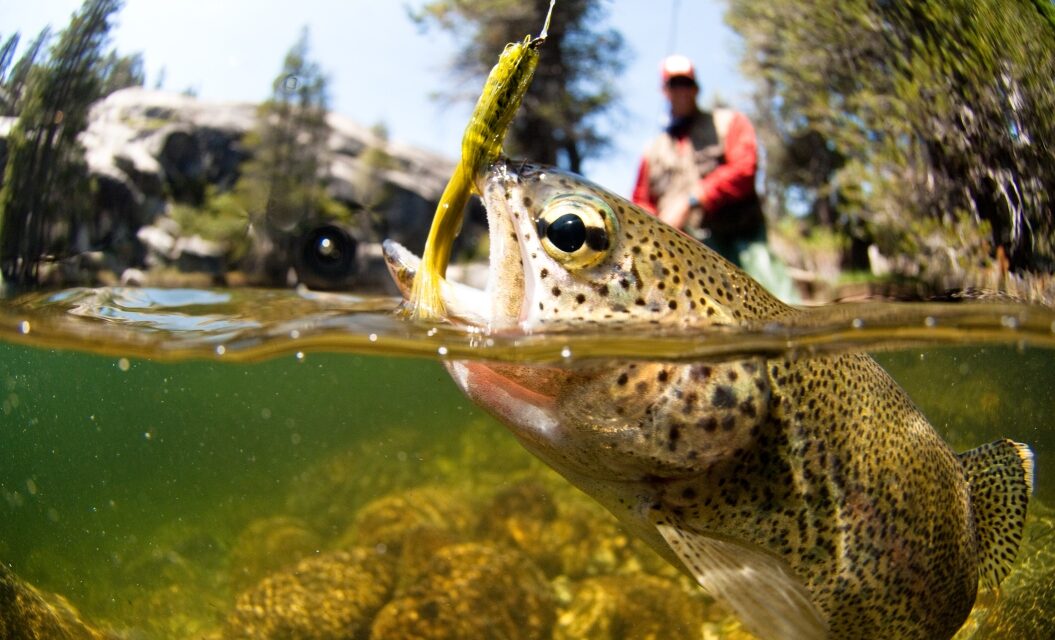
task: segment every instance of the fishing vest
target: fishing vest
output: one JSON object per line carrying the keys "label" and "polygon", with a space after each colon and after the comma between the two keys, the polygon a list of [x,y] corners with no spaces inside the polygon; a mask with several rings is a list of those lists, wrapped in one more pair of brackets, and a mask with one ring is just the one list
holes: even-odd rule
{"label": "fishing vest", "polygon": [[[671,203],[683,202],[691,194],[696,183],[726,162],[724,151],[726,136],[735,113],[731,110],[719,108],[712,113],[700,112],[687,134],[691,141],[692,153],[685,153],[678,149],[678,139],[668,133],[656,137],[647,152],[649,191],[656,200],[657,210],[661,211]],[[728,204],[709,214],[705,221],[701,207],[694,209],[684,227],[686,232],[697,237],[714,236],[722,238],[752,237],[764,231],[764,219],[760,200],[753,190],[747,199]]]}

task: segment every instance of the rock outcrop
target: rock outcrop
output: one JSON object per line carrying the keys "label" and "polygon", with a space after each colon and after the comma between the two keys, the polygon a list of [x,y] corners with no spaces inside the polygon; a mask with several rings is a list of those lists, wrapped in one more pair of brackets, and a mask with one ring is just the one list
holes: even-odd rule
{"label": "rock outcrop", "polygon": [[[179,94],[130,87],[111,94],[92,107],[89,125],[81,137],[89,167],[97,186],[97,214],[83,237],[69,239],[75,253],[103,252],[109,260],[95,261],[116,272],[128,267],[170,266],[175,270],[202,272],[215,277],[238,265],[244,270],[263,269],[248,260],[239,265],[231,264],[212,247],[203,253],[197,249],[208,245],[208,239],[174,233],[165,215],[173,203],[201,206],[208,193],[222,193],[233,188],[249,155],[244,139],[258,124],[258,106],[250,103],[214,103]],[[345,117],[331,113],[327,119],[331,131],[323,181],[329,195],[353,211],[354,223],[333,224],[323,218],[318,229],[296,229],[296,237],[278,239],[246,229],[253,243],[250,255],[266,255],[280,243],[286,250],[278,265],[268,264],[269,273],[290,273],[289,281],[327,288],[351,288],[387,284],[374,243],[390,237],[417,251],[423,246],[434,210],[455,163],[451,158],[389,140]],[[464,236],[482,228],[482,215],[475,215]],[[12,122],[0,123],[0,151]]]}

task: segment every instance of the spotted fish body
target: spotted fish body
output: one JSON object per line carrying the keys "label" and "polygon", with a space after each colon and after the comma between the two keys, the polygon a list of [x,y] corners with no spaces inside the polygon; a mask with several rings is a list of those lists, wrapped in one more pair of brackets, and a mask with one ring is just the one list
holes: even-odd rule
{"label": "spotted fish body", "polygon": [[[731,609],[750,631],[763,638],[949,638],[972,608],[979,582],[994,584],[1007,573],[1021,534],[1033,469],[1028,447],[1004,440],[958,456],[949,449],[899,387],[865,354],[845,354],[805,359],[759,357],[719,363],[605,362],[566,368],[468,361],[448,364],[452,376],[466,394],[505,423],[527,448],[607,507],[632,530]],[[477,292],[449,283],[443,293],[451,319],[492,331],[585,328],[640,331],[653,327],[697,330],[791,317],[806,312],[786,306],[717,254],[620,198],[577,177],[548,167],[499,161],[478,179],[490,225],[491,261],[487,291]],[[418,262],[403,248],[388,242],[385,252],[396,280],[406,292]]]}

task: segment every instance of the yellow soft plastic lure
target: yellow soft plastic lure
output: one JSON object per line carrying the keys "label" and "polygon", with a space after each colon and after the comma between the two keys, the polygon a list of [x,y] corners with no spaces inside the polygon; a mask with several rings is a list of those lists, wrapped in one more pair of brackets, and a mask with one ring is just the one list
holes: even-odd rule
{"label": "yellow soft plastic lure", "polygon": [[465,206],[474,187],[474,176],[498,159],[508,128],[530,84],[539,59],[538,49],[546,39],[555,0],[551,1],[543,29],[537,38],[525,37],[523,41],[508,44],[501,54],[498,62],[490,72],[463,136],[461,157],[439,201],[422,256],[421,266],[414,279],[409,308],[410,317],[421,320],[438,320],[446,314],[440,289],[449,261],[454,239],[460,230]]}

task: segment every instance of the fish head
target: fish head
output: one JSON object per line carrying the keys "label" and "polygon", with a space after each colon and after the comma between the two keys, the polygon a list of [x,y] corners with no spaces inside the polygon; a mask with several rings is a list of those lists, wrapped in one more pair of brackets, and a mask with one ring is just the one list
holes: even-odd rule
{"label": "fish head", "polygon": [[[486,287],[480,291],[444,279],[441,292],[450,320],[493,334],[581,330],[630,332],[727,326],[782,314],[789,309],[721,256],[622,198],[578,176],[547,166],[502,160],[476,178],[486,208],[490,239],[490,262]],[[596,362],[567,367],[473,361],[448,362],[452,377],[467,395],[507,424],[528,448],[563,473],[624,480],[692,474],[742,448],[768,397],[760,388],[761,367],[753,363],[730,363],[729,380],[713,374],[715,367],[672,366],[662,363]],[[409,293],[418,259],[391,241],[384,246],[389,268],[405,294]],[[678,413],[676,423],[666,414]]]}
{"label": "fish head", "polygon": [[[787,308],[744,273],[701,244],[624,199],[576,175],[546,165],[500,160],[476,178],[476,187],[483,197],[489,229],[490,261],[486,289],[477,292],[445,280],[443,295],[449,319],[493,332],[516,331],[527,333],[555,330],[597,328],[620,331],[639,325],[679,328],[733,325],[786,312]],[[415,270],[415,258],[395,243],[386,243],[387,261],[400,288],[406,293]]]}

